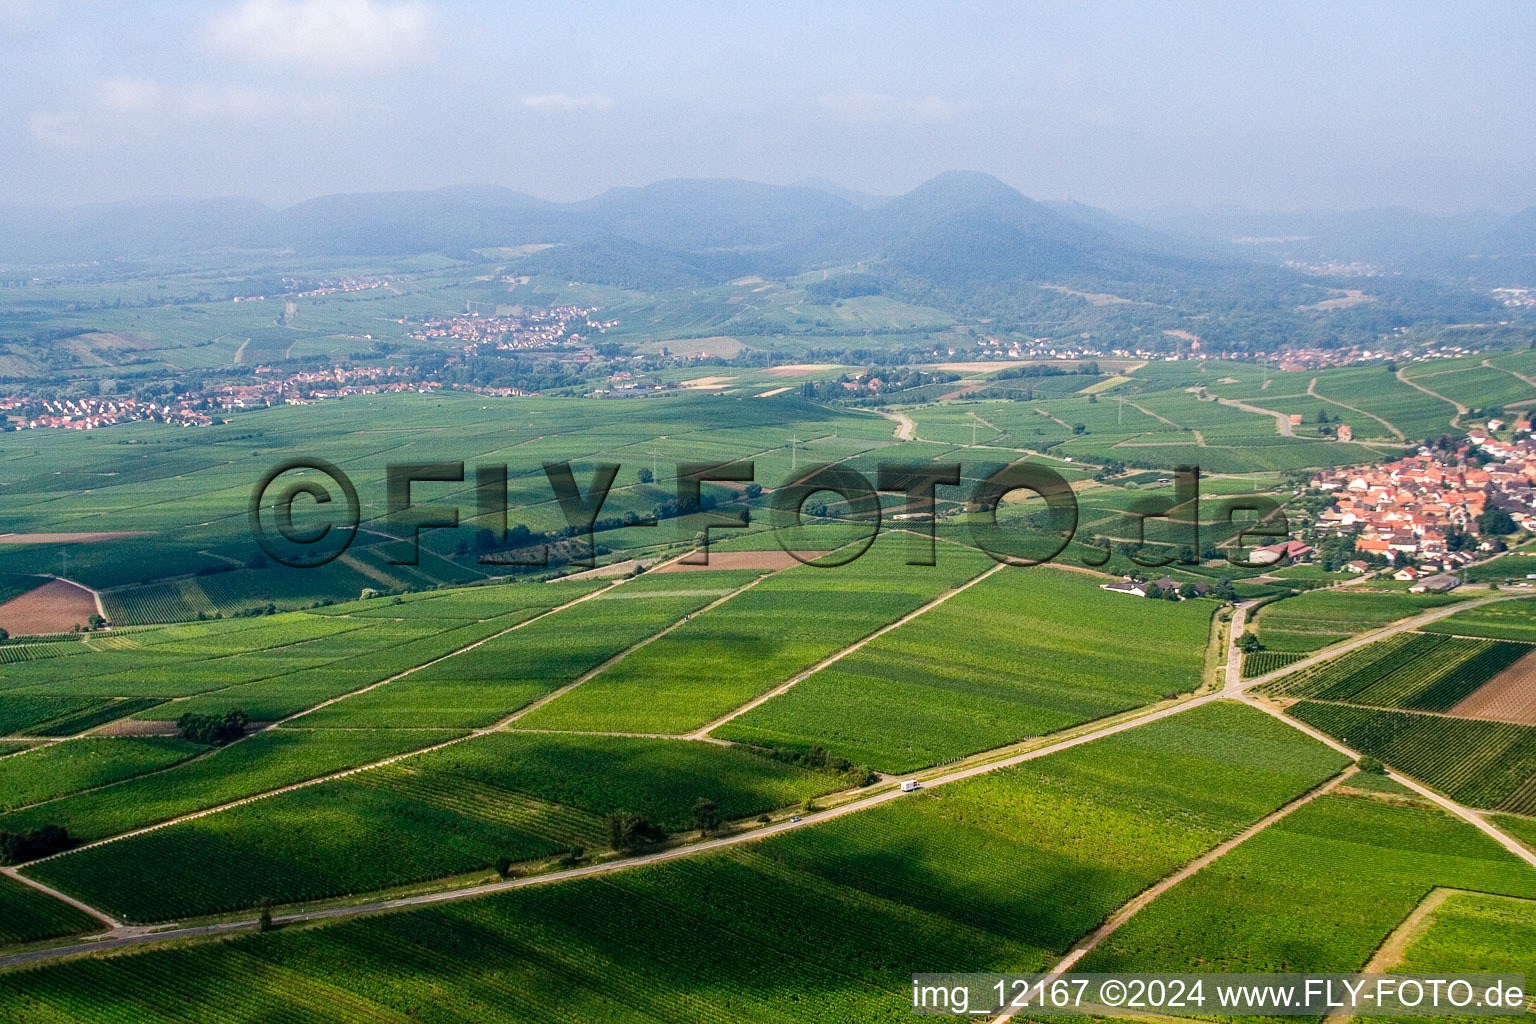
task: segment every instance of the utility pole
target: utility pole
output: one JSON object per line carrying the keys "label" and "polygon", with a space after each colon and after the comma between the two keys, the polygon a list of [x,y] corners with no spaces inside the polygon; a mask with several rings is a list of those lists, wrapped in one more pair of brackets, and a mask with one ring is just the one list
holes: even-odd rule
{"label": "utility pole", "polygon": [[797,436],[792,435],[791,443],[792,447],[792,473],[796,467],[796,446],[798,442]]}

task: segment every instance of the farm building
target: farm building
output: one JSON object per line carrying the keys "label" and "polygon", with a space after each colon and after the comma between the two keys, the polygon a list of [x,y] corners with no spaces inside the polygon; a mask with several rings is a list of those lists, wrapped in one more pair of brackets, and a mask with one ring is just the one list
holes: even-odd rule
{"label": "farm building", "polygon": [[1438,574],[1422,578],[1409,589],[1410,593],[1445,593],[1461,585],[1461,581],[1459,577],[1449,574]]}

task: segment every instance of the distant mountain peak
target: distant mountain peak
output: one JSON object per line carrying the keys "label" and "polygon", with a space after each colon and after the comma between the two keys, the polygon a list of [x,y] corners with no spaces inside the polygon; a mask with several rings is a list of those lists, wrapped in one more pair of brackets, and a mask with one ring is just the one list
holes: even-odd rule
{"label": "distant mountain peak", "polygon": [[1023,194],[989,173],[967,170],[950,170],[935,176],[909,192],[907,196],[927,199],[939,198],[980,203],[1030,201]]}

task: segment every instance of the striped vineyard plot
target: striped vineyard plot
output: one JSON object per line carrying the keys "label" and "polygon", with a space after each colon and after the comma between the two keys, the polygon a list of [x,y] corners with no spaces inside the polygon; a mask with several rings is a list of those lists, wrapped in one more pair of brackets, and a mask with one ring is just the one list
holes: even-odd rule
{"label": "striped vineyard plot", "polygon": [[1379,710],[1308,700],[1291,707],[1288,713],[1370,756],[1447,794],[1454,800],[1475,807],[1526,813],[1536,809],[1536,727],[1412,712]]}

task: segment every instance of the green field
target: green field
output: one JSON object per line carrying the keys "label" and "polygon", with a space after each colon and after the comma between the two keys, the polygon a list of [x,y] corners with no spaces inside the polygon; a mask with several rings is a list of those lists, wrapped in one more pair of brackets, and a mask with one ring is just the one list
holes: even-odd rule
{"label": "green field", "polygon": [[569,683],[704,606],[731,594],[736,588],[758,578],[754,574],[727,572],[702,574],[665,574],[643,577],[467,651],[390,684],[347,699],[302,717],[306,726],[386,727],[395,724],[476,727],[489,725],[539,697]]}
{"label": "green field", "polygon": [[0,814],[0,831],[18,831],[54,824],[67,828],[71,836],[83,840],[102,838],[244,797],[440,742],[461,733],[444,730],[289,730],[270,730],[175,766],[171,770],[129,779],[25,809]]}
{"label": "green field", "polygon": [[909,1012],[905,976],[962,962],[980,969],[1032,969],[1047,963],[1104,913],[1154,879],[1340,768],[1343,759],[1252,709],[1216,704],[1058,755],[724,853],[432,909],[200,946],[64,964],[0,976],[0,1012],[21,1023],[72,1007],[77,1014],[127,996],[140,1020],[162,1020],[209,1001],[239,976],[242,1010],[268,1020],[287,1012],[322,1021],[436,1020],[543,1021],[563,1012],[581,1020],[883,1020]]}
{"label": "green field", "polygon": [[931,600],[993,564],[976,550],[945,545],[935,566],[908,566],[905,538],[888,536],[851,564],[838,568],[799,566],[781,572],[712,611],[701,615],[574,691],[538,709],[517,723],[519,727],[643,733],[676,733],[698,728]]}
{"label": "green field", "polygon": [[[499,858],[521,861],[549,856],[579,846],[591,851],[608,845],[604,816],[618,811],[638,814],[667,831],[689,831],[693,801],[707,798],[729,819],[780,808],[845,785],[835,778],[709,743],[499,733],[426,754],[49,861],[33,870],[37,877],[132,920],[149,921],[246,909],[265,899],[288,904],[493,869]],[[221,869],[239,863],[238,873]]]}
{"label": "green field", "polygon": [[1403,591],[1375,590],[1354,587],[1336,591],[1310,591],[1266,605],[1258,613],[1255,630],[1265,648],[1289,652],[1310,652],[1358,633],[1425,611],[1464,599],[1461,594],[1439,595],[1423,594],[1411,595]]}
{"label": "green field", "polygon": [[94,919],[80,911],[8,877],[0,877],[0,944],[30,942],[102,930],[101,925]]}
{"label": "green field", "polygon": [[1451,421],[1456,412],[1452,405],[1428,395],[1397,379],[1385,366],[1335,369],[1319,374],[1316,389],[1318,394],[1355,407],[1384,419],[1410,440],[1434,439],[1452,430]]}
{"label": "green field", "polygon": [[[1084,971],[1172,972],[1211,970],[1237,972],[1353,972],[1361,969],[1381,942],[1432,889],[1443,886],[1536,898],[1536,874],[1470,825],[1432,806],[1391,802],[1368,795],[1329,794],[1301,808],[1175,887],[1137,915],[1077,966]],[[1441,966],[1452,971],[1494,970],[1468,949],[1464,958]]]}
{"label": "green field", "polygon": [[[1536,900],[1493,895],[1477,892],[1452,892],[1432,911],[1430,917],[1391,969],[1395,972],[1431,975],[1440,972],[1483,972],[1536,974]],[[1472,1018],[1492,1022],[1496,1017]]]}
{"label": "green field", "polygon": [[1427,714],[1386,711],[1303,700],[1289,709],[1289,713],[1358,749],[1470,806],[1524,813],[1536,812],[1536,727]]}
{"label": "green field", "polygon": [[[274,720],[394,676],[505,631],[556,606],[591,593],[605,585],[602,581],[566,581],[467,588],[396,599],[382,597],[329,609],[325,615],[308,612],[188,624],[124,635],[125,644],[70,658],[7,665],[0,676],[0,731],[67,736],[137,712],[137,717],[170,722],[189,712],[221,714],[237,707],[256,720]],[[107,695],[139,694],[136,700],[112,700]]]}
{"label": "green field", "polygon": [[179,739],[157,738],[87,738],[64,743],[49,744],[21,756],[0,760],[0,809],[6,810],[37,803],[78,791],[97,787],[171,766],[203,750],[201,746]]}
{"label": "green field", "polygon": [[[542,872],[573,847],[607,857],[609,814],[636,813],[681,842],[695,841],[694,802],[705,799],[738,828],[860,786],[864,767],[901,775],[1188,693],[1201,684],[1216,601],[1134,601],[1099,585],[1134,567],[1122,551],[1098,573],[1007,567],[698,739],[684,739],[993,567],[973,545],[963,490],[942,488],[937,566],[907,566],[915,538],[892,531],[843,568],[731,569],[547,582],[570,566],[532,570],[478,563],[474,482],[421,485],[428,508],[460,507],[463,529],[423,531],[419,565],[403,565],[382,521],[385,465],[405,461],[508,462],[509,522],[556,535],[567,528],[539,464],[569,459],[583,482],[599,461],[623,466],[602,513],[616,526],[597,535],[603,561],[678,555],[716,515],[671,516],[676,462],[752,463],[768,489],[811,462],[837,462],[873,477],[881,461],[962,462],[966,485],[1013,459],[1054,466],[1080,487],[1081,535],[1131,536],[1131,508],[1172,493],[1157,480],[1182,461],[1205,471],[1202,539],[1224,541],[1219,499],[1249,492],[1292,496],[1285,471],[1382,459],[1397,447],[1338,443],[1317,432],[1318,407],[1377,440],[1449,431],[1451,411],[1386,372],[1356,368],[1277,376],[1248,364],[1156,364],[1126,372],[973,381],[981,395],[923,405],[962,386],[934,383],[899,407],[917,423],[912,441],[876,411],[815,403],[763,367],[668,366],[657,379],[728,376],[725,392],[626,402],[437,393],[268,409],[192,434],[151,425],[9,437],[0,465],[5,532],[136,530],[145,535],[70,547],[69,563],[122,627],[75,643],[0,645],[0,736],[70,738],[123,718],[166,724],[186,713],[242,710],[270,728],[215,750],[168,738],[79,737],[0,759],[0,832],[63,825],[78,842],[101,840],[249,797],[260,799],[33,865],[26,874],[132,922],[158,922],[488,880],[504,858],[516,873]],[[0,974],[0,1020],[66,1019],[202,1020],[220,1005],[231,1019],[351,1021],[886,1020],[907,1014],[904,977],[916,969],[1025,970],[1046,966],[1129,898],[1345,766],[1343,757],[1253,708],[1219,702],[1048,756],[708,854],[393,915]],[[1485,840],[1373,778],[1310,804],[1150,905],[1089,964],[1355,967],[1431,885],[1531,895]],[[1280,681],[1271,693],[1303,699],[1291,713],[1471,805],[1502,811],[1518,835],[1536,812],[1536,728],[1435,716],[1525,653],[1536,628],[1521,602],[1476,608]],[[257,555],[243,512],[252,482],[274,460],[322,450],[357,481],[366,517],[355,547],[318,571],[286,570]],[[1252,625],[1267,648],[1244,658],[1246,677],[1277,670],[1330,643],[1455,600],[1375,586],[1302,593],[1264,606]],[[714,534],[717,553],[847,545],[863,523],[825,522],[775,537],[764,496],[753,499],[752,530]],[[95,927],[36,893],[0,884],[0,942],[29,942]],[[227,357],[339,349],[341,325],[313,320],[300,332],[250,321],[218,345]],[[848,331],[932,328],[925,310],[867,296],[808,312]],[[1306,566],[1260,582],[1222,565],[1167,569],[1180,581],[1234,579],[1252,596],[1333,582]],[[58,570],[55,549],[0,547],[1,580]],[[1348,896],[1319,929],[1304,925],[1330,864]],[[1424,383],[1476,389],[1513,375],[1458,365]],[[1207,399],[1197,389],[1308,420],[1287,438],[1272,416]],[[772,290],[764,322],[795,323],[809,310]],[[998,519],[1011,532],[1037,526],[1033,503],[1008,501]],[[1089,479],[1109,459],[1147,473],[1102,485]],[[405,754],[403,759],[271,796],[263,793]],[[740,339],[755,351],[779,344],[765,333]],[[662,512],[658,528],[618,524]],[[740,288],[706,297],[724,310]]]}
{"label": "green field", "polygon": [[1531,642],[1536,642],[1536,601],[1524,600],[1512,600],[1493,603],[1457,613],[1422,627],[1427,631]]}
{"label": "green field", "polygon": [[[447,393],[429,397],[361,396],[304,407],[278,407],[237,415],[232,422],[189,432],[149,423],[123,425],[105,433],[44,430],[9,435],[0,481],[8,497],[0,533],[142,531],[146,535],[70,546],[71,576],[101,591],[114,622],[127,623],[233,614],[271,602],[285,610],[356,598],[363,587],[390,591],[474,582],[498,570],[477,564],[472,531],[477,525],[473,484],[420,487],[423,504],[460,507],[465,529],[423,531],[420,565],[392,565],[397,548],[377,531],[384,512],[384,470],[408,446],[412,461],[508,462],[510,521],[541,531],[566,526],[540,467],[543,461],[572,460],[579,480],[587,481],[593,462],[616,461],[626,468],[603,506],[602,517],[650,514],[675,491],[665,471],[653,486],[638,483],[634,468],[657,458],[664,470],[682,460],[755,461],[763,485],[773,486],[790,474],[790,437],[798,437],[801,459],[842,459],[887,448],[893,426],[870,412],[830,409],[792,395],[732,404],[727,418],[713,395],[687,394],[661,401],[619,403],[580,399],[498,399]],[[320,451],[353,478],[366,510],[365,532],[342,559],[316,570],[289,569],[272,563],[246,568],[260,553],[251,539],[244,509],[254,482],[275,462]],[[0,571],[22,575],[58,570],[58,552],[37,544],[0,547]],[[653,548],[691,539],[696,525],[684,517],[651,530],[616,531],[602,541]]]}
{"label": "green field", "polygon": [[1266,674],[1283,668],[1304,657],[1302,653],[1261,650],[1244,653],[1242,661],[1241,674],[1243,678],[1247,678]]}
{"label": "green field", "polygon": [[819,743],[835,754],[891,772],[901,772],[1076,724],[1194,689],[1199,682],[1212,601],[1138,601],[1100,590],[1095,577],[1049,569],[1009,567],[715,731],[722,738],[802,750]]}
{"label": "green field", "polygon": [[1271,694],[1381,707],[1447,712],[1495,676],[1532,652],[1531,644],[1448,636],[1439,634],[1406,632],[1384,639],[1307,670],[1283,677],[1265,688]]}

